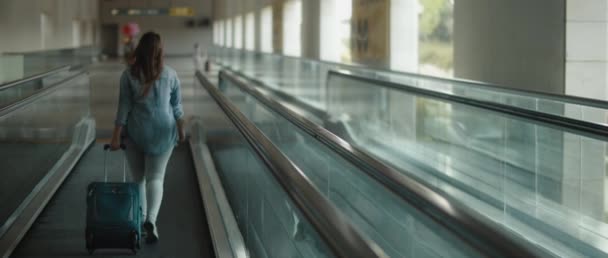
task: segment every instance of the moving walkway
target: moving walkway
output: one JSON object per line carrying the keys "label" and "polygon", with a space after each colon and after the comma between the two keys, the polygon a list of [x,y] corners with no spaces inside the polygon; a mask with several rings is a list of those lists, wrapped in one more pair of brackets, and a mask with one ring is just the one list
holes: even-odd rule
{"label": "moving walkway", "polygon": [[[95,141],[95,122],[90,115],[89,83],[87,73],[81,69],[75,69],[74,74],[62,81],[39,91],[3,110],[1,116],[2,131],[14,144],[3,148],[22,148],[26,154],[14,162],[26,166],[31,163],[33,172],[27,174],[16,165],[3,182],[19,194],[7,192],[1,195],[14,205],[3,205],[2,210],[6,213],[0,233],[0,250],[5,257],[55,256],[60,257],[85,255],[84,242],[84,192],[89,182],[102,180],[103,170],[101,143]],[[189,143],[176,148],[169,164],[165,187],[165,198],[158,222],[162,240],[158,245],[145,247],[138,255],[144,257],[157,256],[196,257],[246,257],[249,251],[243,244],[242,232],[236,227],[234,216],[226,200],[226,196],[215,172],[215,168],[226,173],[235,173],[234,168],[229,166],[237,159],[251,165],[258,164],[258,169],[251,167],[245,172],[270,173],[269,163],[284,170],[294,169],[289,162],[278,163],[275,157],[268,157],[256,154],[233,124],[224,116],[220,116],[226,123],[222,129],[217,129],[218,137],[207,137],[216,134],[200,126],[204,120],[193,119],[192,137]],[[311,257],[304,252],[352,257],[349,253],[368,256],[381,256],[381,250],[372,250],[369,245],[339,214],[326,200],[316,198],[313,203],[308,198],[316,193],[303,178],[283,178],[280,182],[292,188],[282,188],[269,173],[266,177],[255,180],[266,188],[236,189],[228,195],[240,200],[253,201],[281,200],[277,208],[267,210],[264,217],[273,221],[298,219],[297,227],[308,230],[297,235],[318,239],[314,250],[297,250],[292,242],[291,231],[286,228],[276,228],[276,224],[267,224],[260,229],[260,233],[274,233],[270,236],[279,242],[268,242],[257,245],[260,251],[275,257],[290,256]],[[231,155],[228,161],[214,161],[206,145],[206,141],[221,142],[226,136],[229,144],[237,148],[238,156]],[[316,230],[310,229],[309,218],[315,221],[329,244],[322,240]],[[58,145],[52,150],[40,150],[46,155],[32,156],[43,144]],[[99,254],[117,256],[125,255],[124,250],[102,250]],[[317,209],[313,212],[299,212],[305,201]],[[108,171],[122,171],[123,162],[115,162],[109,167]],[[27,134],[28,131],[45,132],[44,134]],[[47,161],[48,165],[43,167],[38,161]],[[305,245],[308,240],[301,240],[298,246]],[[288,195],[284,189],[290,189],[293,195]],[[268,235],[260,235],[261,239],[267,240]],[[338,245],[347,243],[350,249]],[[116,153],[114,158],[120,160],[120,154]],[[263,156],[267,163],[259,162]],[[295,205],[291,198],[300,202]],[[110,177],[121,178],[111,173]],[[338,237],[347,233],[349,237]]]}
{"label": "moving walkway", "polygon": [[[191,119],[190,142],[177,147],[168,167],[165,196],[159,220],[161,241],[157,247],[146,246],[139,256],[218,257],[379,257],[392,256],[419,257],[423,256],[482,257],[542,256],[542,252],[485,223],[474,224],[480,220],[466,210],[421,184],[409,180],[411,189],[400,191],[386,186],[392,182],[369,177],[369,169],[360,167],[362,163],[347,159],[325,143],[317,141],[261,103],[251,94],[238,90],[243,81],[221,79],[218,86],[199,72],[191,99],[195,116]],[[3,139],[3,150],[23,148],[26,155],[15,159],[8,174],[13,175],[30,165],[32,171],[20,176],[7,176],[3,184],[14,187],[2,196],[14,204],[1,206],[5,215],[0,233],[0,250],[3,256],[19,257],[44,256],[84,256],[84,190],[89,182],[102,179],[101,143],[96,143],[95,122],[90,115],[90,98],[87,73],[77,68],[70,68],[72,75],[0,111],[0,123]],[[110,250],[106,255],[123,256],[121,250]],[[122,171],[117,161],[108,171]]]}
{"label": "moving walkway", "polygon": [[608,104],[600,101],[499,88],[495,90],[490,86],[472,82],[450,80],[425,76],[377,71],[357,67],[255,53],[222,50],[213,57],[226,71],[226,77],[238,77],[250,86],[246,90],[268,105],[303,130],[339,149],[341,139],[352,149],[361,152],[382,165],[394,168],[400,173],[419,182],[483,215],[486,219],[552,255],[565,257],[582,256],[594,257],[605,256],[607,252],[604,211],[606,158],[605,115]]}

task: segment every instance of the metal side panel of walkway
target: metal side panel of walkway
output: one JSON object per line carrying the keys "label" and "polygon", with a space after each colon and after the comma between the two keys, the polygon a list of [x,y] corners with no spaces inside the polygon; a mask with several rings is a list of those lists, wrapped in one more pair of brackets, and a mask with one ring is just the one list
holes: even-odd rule
{"label": "metal side panel of walkway", "polygon": [[[152,246],[142,241],[142,248],[136,256],[132,255],[129,250],[121,250],[109,251],[99,250],[93,255],[97,257],[215,257],[204,210],[189,147],[184,144],[175,148],[173,155],[168,165],[165,181],[164,197],[158,220],[160,241]],[[11,257],[90,257],[85,247],[85,240],[84,236],[86,220],[86,187],[90,182],[103,180],[103,163],[104,155],[101,144],[97,143],[92,146],[79,162],[73,171],[41,214]],[[122,153],[116,152],[108,154],[108,163],[109,179],[122,180]]]}

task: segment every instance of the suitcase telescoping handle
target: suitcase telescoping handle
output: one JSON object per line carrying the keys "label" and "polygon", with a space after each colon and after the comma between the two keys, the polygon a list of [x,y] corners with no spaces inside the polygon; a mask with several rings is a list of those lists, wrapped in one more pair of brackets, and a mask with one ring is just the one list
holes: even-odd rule
{"label": "suitcase telescoping handle", "polygon": [[[107,182],[108,180],[107,165],[107,153],[111,148],[110,144],[105,144],[104,147],[104,182],[108,183]],[[126,182],[126,152],[125,155],[123,157],[123,182]],[[124,151],[126,150],[126,145],[124,144],[120,144],[120,148]]]}

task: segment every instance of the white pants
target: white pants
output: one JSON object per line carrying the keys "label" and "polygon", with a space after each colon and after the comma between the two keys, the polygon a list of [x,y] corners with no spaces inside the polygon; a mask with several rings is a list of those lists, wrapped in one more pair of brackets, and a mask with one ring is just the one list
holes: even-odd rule
{"label": "white pants", "polygon": [[164,179],[167,165],[173,151],[173,147],[163,154],[157,155],[147,155],[140,151],[131,143],[127,148],[126,153],[128,161],[134,181],[139,185],[140,198],[143,214],[145,220],[155,224],[159,211],[163,197]]}

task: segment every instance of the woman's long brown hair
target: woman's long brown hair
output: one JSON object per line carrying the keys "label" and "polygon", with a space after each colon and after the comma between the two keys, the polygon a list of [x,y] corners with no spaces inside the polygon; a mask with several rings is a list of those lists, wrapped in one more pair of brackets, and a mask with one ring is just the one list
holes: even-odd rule
{"label": "woman's long brown hair", "polygon": [[138,78],[139,82],[142,83],[143,87],[142,97],[147,96],[152,85],[161,75],[163,68],[163,52],[161,39],[160,35],[154,32],[146,32],[141,38],[134,52],[134,57],[135,61],[130,68],[130,72],[133,77]]}

